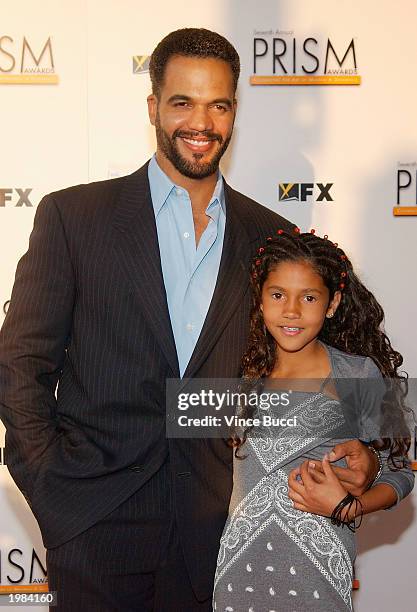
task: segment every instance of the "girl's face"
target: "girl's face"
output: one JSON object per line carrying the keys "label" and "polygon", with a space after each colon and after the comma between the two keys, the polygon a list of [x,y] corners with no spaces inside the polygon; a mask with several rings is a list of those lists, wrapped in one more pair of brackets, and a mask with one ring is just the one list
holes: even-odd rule
{"label": "girl's face", "polygon": [[299,352],[315,341],[323,325],[325,317],[335,313],[341,298],[341,294],[338,290],[329,304],[329,290],[324,284],[322,278],[306,260],[283,262],[270,272],[262,288],[261,307],[266,327],[277,343],[278,348],[286,352]]}

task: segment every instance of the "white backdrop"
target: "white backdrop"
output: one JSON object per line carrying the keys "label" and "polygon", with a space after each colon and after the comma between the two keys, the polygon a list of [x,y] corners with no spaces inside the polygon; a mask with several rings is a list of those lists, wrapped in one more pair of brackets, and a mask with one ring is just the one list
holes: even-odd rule
{"label": "white backdrop", "polygon": [[[149,54],[163,35],[179,27],[200,26],[217,30],[233,42],[241,55],[242,73],[238,93],[239,108],[233,141],[222,167],[229,183],[308,230],[312,226],[347,249],[365,281],[385,307],[387,330],[394,344],[405,356],[405,370],[417,377],[417,349],[413,325],[416,316],[417,286],[410,273],[415,259],[416,216],[393,217],[398,169],[408,169],[413,174],[413,185],[402,192],[401,205],[415,205],[417,146],[417,91],[414,80],[417,45],[414,29],[417,18],[417,3],[405,0],[399,5],[389,0],[289,1],[213,0],[204,6],[191,0],[154,1],[148,5],[131,0],[45,0],[41,3],[17,0],[0,5],[0,100],[1,114],[0,191],[0,301],[2,305],[10,296],[17,261],[26,249],[36,205],[44,193],[76,183],[98,180],[130,172],[147,160],[154,151],[154,134],[147,118],[146,97],[150,90],[149,74],[133,74],[133,56]],[[382,512],[368,518],[358,534],[360,554],[355,569],[362,585],[355,595],[356,612],[414,611],[417,594],[414,565],[417,530],[414,493],[395,513]],[[254,34],[272,30],[290,46],[296,38],[299,76],[302,62],[311,67],[313,60],[302,51],[303,40],[312,36],[320,63],[317,75],[322,75],[328,38],[341,59],[353,38],[360,86],[250,86],[249,79],[253,74],[253,40],[256,35],[267,40],[271,49],[273,34]],[[33,547],[44,564],[44,553],[36,524],[4,466],[0,466],[1,550],[0,585],[29,583]],[[23,37],[27,40],[40,66],[26,52],[24,69],[51,70],[48,53],[39,58],[46,41],[50,36],[57,84],[5,85],[5,77],[20,78]],[[313,196],[305,202],[279,202],[278,183],[331,183],[332,202],[316,202]],[[272,75],[271,54],[258,62],[257,74]],[[30,206],[20,205],[17,189],[30,189]],[[43,574],[35,560],[32,580],[43,580]],[[291,73],[291,50],[284,57]],[[351,53],[342,68],[352,69]],[[11,561],[23,566],[24,575]]]}

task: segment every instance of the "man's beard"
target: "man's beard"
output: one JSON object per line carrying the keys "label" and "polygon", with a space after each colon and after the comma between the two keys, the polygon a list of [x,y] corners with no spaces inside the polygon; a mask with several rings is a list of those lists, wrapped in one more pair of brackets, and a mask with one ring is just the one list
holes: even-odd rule
{"label": "man's beard", "polygon": [[[181,174],[189,178],[196,179],[203,179],[215,173],[218,169],[219,163],[229,144],[231,139],[231,133],[224,141],[221,135],[215,133],[208,130],[197,132],[188,132],[178,129],[170,137],[161,125],[158,111],[156,118],[155,125],[157,142],[158,146],[166,157]],[[178,148],[177,141],[178,137],[190,139],[205,136],[209,140],[216,140],[220,145],[215,155],[209,162],[203,163],[199,161],[203,158],[204,153],[193,153],[194,161],[189,161],[182,156]]]}

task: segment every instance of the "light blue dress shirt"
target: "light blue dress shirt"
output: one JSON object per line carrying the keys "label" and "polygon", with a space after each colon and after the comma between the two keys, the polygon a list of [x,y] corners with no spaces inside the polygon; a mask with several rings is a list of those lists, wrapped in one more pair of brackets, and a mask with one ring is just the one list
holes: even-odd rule
{"label": "light blue dress shirt", "polygon": [[176,346],[181,377],[183,376],[200,334],[210,305],[216,283],[222,252],[225,231],[226,213],[223,178],[220,172],[212,197],[206,209],[206,213],[210,218],[208,225],[204,231],[196,249],[194,224],[190,197],[186,190],[174,184],[160,168],[154,155],[148,166],[148,174],[157,230],[162,269],[171,323]]}

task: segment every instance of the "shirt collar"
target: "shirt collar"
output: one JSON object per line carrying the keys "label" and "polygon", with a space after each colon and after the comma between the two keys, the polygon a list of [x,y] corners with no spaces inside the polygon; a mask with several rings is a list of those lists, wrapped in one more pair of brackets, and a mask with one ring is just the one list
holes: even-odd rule
{"label": "shirt collar", "polygon": [[[171,180],[160,167],[154,155],[151,159],[148,166],[148,175],[152,202],[156,219],[161,209],[174,189],[184,189],[174,184]],[[206,211],[211,211],[216,208],[216,204],[220,204],[224,214],[226,211],[225,207],[224,186],[223,176],[218,169],[218,178],[213,193]]]}

